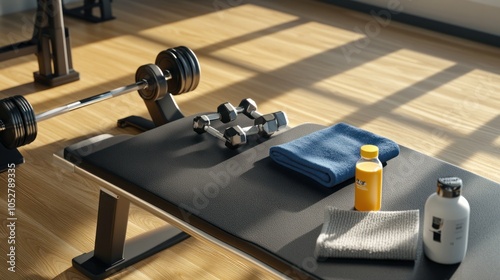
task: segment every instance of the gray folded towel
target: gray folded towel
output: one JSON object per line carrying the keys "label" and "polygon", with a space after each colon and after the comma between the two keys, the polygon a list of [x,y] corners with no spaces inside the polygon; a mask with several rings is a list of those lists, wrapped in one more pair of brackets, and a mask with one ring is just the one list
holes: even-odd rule
{"label": "gray folded towel", "polygon": [[351,210],[342,210],[331,207],[327,207],[325,211],[325,220],[320,234],[316,243],[315,254],[318,259],[329,258],[347,258],[380,259],[416,260],[419,229],[419,210],[395,211],[377,211],[363,212]]}

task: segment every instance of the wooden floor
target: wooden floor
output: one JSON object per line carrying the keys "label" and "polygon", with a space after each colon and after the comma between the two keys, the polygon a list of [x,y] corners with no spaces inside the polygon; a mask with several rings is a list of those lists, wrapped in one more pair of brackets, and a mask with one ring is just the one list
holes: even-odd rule
{"label": "wooden floor", "polygon": [[[20,94],[29,99],[37,113],[133,82],[137,66],[153,62],[158,51],[185,44],[196,52],[202,67],[202,79],[197,91],[175,97],[185,115],[214,110],[223,101],[237,103],[246,96],[255,99],[263,113],[282,110],[287,113],[292,126],[307,122],[329,125],[340,122],[346,122],[387,137],[403,145],[457,165],[494,181],[500,182],[500,49],[397,23],[350,11],[317,1],[198,1],[122,0],[113,2],[114,20],[97,25],[66,17],[65,22],[70,31],[74,68],[82,75],[79,81],[52,88],[34,85],[32,74],[38,68],[35,55],[0,62],[0,98]],[[71,267],[71,258],[93,249],[99,186],[54,164],[53,153],[78,140],[104,133],[138,133],[132,129],[116,129],[116,120],[133,114],[147,116],[146,107],[137,93],[131,93],[38,123],[39,135],[35,142],[20,149],[27,161],[16,168],[16,273],[7,271],[7,175],[0,174],[0,237],[0,279],[80,279],[84,277]],[[245,260],[225,251],[217,251],[200,241],[191,238],[121,272],[113,279],[272,279],[270,274]],[[27,12],[0,17],[0,45],[11,44],[31,36],[34,13]],[[165,223],[134,206],[131,210],[128,235],[133,236]]]}

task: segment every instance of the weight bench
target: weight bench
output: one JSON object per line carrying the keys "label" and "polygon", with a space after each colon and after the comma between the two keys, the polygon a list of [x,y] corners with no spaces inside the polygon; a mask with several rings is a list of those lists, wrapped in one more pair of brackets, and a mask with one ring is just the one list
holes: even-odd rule
{"label": "weight bench", "polygon": [[[340,259],[317,261],[313,254],[316,240],[321,230],[325,206],[334,206],[341,209],[353,209],[353,181],[349,181],[330,189],[321,186],[310,179],[281,167],[269,158],[269,147],[284,143],[323,128],[315,124],[305,124],[277,133],[270,138],[252,141],[236,150],[227,149],[222,142],[207,134],[199,135],[192,130],[193,116],[179,119],[136,136],[101,136],[69,147],[55,157],[78,173],[102,183],[99,206],[95,250],[72,259],[74,267],[89,277],[95,279],[104,278],[121,269],[170,246],[190,236],[204,240],[218,247],[230,250],[275,274],[296,279],[496,279],[500,273],[500,212],[497,205],[500,200],[500,185],[455,166],[402,146],[399,156],[389,161],[384,168],[383,211],[421,209],[420,236],[416,261],[399,261]],[[458,176],[464,180],[464,194],[471,206],[469,242],[467,256],[460,265],[441,265],[428,260],[423,253],[421,237],[424,204],[428,196],[435,191],[437,177]],[[128,208],[130,201],[165,220],[174,227],[161,228],[145,237],[125,240]],[[239,124],[248,126],[248,120],[242,119]]]}

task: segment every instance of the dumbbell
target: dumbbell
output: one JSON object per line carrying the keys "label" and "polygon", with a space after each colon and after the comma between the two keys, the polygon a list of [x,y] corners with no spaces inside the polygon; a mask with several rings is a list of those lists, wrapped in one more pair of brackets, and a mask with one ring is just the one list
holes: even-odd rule
{"label": "dumbbell", "polygon": [[263,115],[255,119],[254,124],[258,129],[257,132],[260,136],[268,138],[269,137],[276,132],[284,128],[288,125],[288,120],[286,115],[283,111],[280,111],[270,114]]}
{"label": "dumbbell", "polygon": [[211,126],[210,127],[211,122],[209,116],[207,115],[201,115],[203,116],[199,116],[195,117],[194,122],[193,129],[199,134],[203,134],[201,133],[207,132],[213,136],[220,139],[221,140],[226,141],[226,139],[223,134],[216,129]]}
{"label": "dumbbell", "polygon": [[278,131],[286,127],[288,123],[287,117],[285,113],[280,111],[274,113],[263,115],[255,119],[254,125],[249,127],[242,128],[238,125],[227,128],[223,134],[225,141],[225,146],[231,149],[235,149],[242,145],[246,144],[248,136],[254,135],[258,135],[262,137],[268,138]]}
{"label": "dumbbell", "polygon": [[161,51],[157,56],[154,64],[148,64],[140,66],[137,70],[135,76],[135,83],[77,101],[68,104],[36,115],[30,103],[22,96],[14,96],[0,100],[0,142],[5,147],[11,149],[28,144],[35,140],[37,133],[37,123],[55,116],[114,97],[133,91],[137,91],[143,99],[148,101],[161,99],[168,93],[176,95],[194,90],[198,85],[200,78],[200,68],[198,60],[193,51],[186,47],[182,46]]}
{"label": "dumbbell", "polygon": [[242,113],[248,117],[254,119],[261,116],[261,114],[257,112],[257,106],[254,100],[250,98],[246,98],[241,101],[238,107],[234,107],[230,102],[226,102],[218,106],[217,110],[223,123],[227,123],[233,121],[237,118],[237,115]]}
{"label": "dumbbell", "polygon": [[242,113],[251,119],[255,119],[263,115],[257,112],[257,106],[254,100],[247,98],[241,101],[238,107],[234,107],[231,103],[227,102],[223,103],[217,107],[217,113],[212,113],[201,116],[198,116],[193,119],[193,130],[199,134],[205,133],[203,132],[207,131],[203,128],[206,126],[210,126],[212,121],[219,120],[224,123],[228,123],[235,120],[238,114]]}

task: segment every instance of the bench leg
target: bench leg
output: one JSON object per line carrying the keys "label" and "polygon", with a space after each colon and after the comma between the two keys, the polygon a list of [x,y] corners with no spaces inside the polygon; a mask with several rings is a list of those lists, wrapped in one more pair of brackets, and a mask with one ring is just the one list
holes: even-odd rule
{"label": "bench leg", "polygon": [[74,267],[88,277],[92,279],[103,279],[108,277],[120,270],[129,266],[162,250],[172,246],[185,239],[190,236],[185,233],[171,226],[164,226],[131,239],[125,240],[130,202],[126,199],[115,195],[102,189],[100,193],[95,245],[94,251],[75,257],[72,261]]}

